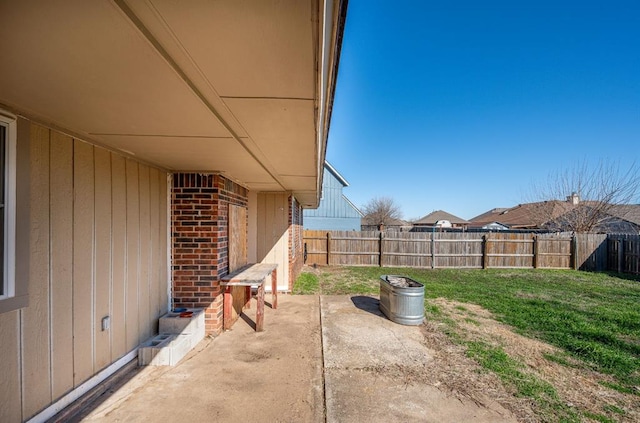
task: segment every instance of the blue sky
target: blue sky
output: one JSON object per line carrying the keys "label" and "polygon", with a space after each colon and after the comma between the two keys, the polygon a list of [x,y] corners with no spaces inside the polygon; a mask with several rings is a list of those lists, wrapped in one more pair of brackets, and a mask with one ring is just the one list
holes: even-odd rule
{"label": "blue sky", "polygon": [[440,208],[467,220],[494,207],[508,207],[526,201],[532,183],[546,180],[549,174],[582,162],[595,163],[603,159],[627,168],[640,159],[640,1],[597,1],[398,1],[350,0],[326,158],[351,184],[344,192],[358,207],[375,197],[392,197],[402,210],[404,218],[418,218]]}

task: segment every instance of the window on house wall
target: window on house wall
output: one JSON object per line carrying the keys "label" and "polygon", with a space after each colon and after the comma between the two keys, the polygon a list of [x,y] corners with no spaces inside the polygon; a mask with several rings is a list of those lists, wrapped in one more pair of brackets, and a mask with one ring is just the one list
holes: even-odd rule
{"label": "window on house wall", "polygon": [[0,279],[0,300],[10,298],[15,295],[15,222],[15,157],[16,153],[15,144],[15,120],[0,115]]}

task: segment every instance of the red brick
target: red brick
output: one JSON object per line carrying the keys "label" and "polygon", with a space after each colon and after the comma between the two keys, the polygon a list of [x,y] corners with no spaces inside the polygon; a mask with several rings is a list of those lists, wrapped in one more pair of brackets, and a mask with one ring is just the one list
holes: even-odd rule
{"label": "red brick", "polygon": [[[220,333],[222,329],[222,291],[218,278],[219,272],[226,272],[228,268],[228,242],[226,233],[228,229],[228,203],[247,207],[247,190],[220,175],[191,173],[179,173],[174,175],[171,214],[172,221],[173,271],[174,291],[176,295],[175,305],[206,308],[207,312],[205,316],[207,332],[213,334]],[[198,265],[198,271],[192,268]]]}

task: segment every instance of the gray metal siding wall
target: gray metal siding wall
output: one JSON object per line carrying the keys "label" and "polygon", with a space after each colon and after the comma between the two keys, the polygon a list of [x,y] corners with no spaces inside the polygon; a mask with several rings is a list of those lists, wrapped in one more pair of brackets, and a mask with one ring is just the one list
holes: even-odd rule
{"label": "gray metal siding wall", "polygon": [[304,209],[304,229],[360,230],[360,221],[361,217],[357,210],[344,198],[342,191],[344,187],[340,181],[330,172],[325,167],[323,182],[323,195],[319,207],[313,210]]}
{"label": "gray metal siding wall", "polygon": [[356,218],[340,218],[318,217],[305,217],[304,224],[304,228],[310,230],[335,230],[348,231],[352,230],[359,231],[361,227],[361,221],[360,217]]}

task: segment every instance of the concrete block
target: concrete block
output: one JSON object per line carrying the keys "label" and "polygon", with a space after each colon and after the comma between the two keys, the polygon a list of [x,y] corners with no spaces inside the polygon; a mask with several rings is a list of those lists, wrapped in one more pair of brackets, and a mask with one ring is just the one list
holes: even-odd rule
{"label": "concrete block", "polygon": [[194,313],[191,317],[180,317],[180,313],[171,312],[166,314],[159,319],[159,334],[142,344],[139,349],[138,360],[140,366],[147,365],[161,366],[165,365],[174,366],[193,348],[205,337],[205,326],[204,313],[203,309],[188,309]]}
{"label": "concrete block", "polygon": [[187,309],[193,313],[192,317],[186,318],[180,317],[180,313],[170,312],[159,318],[159,333],[183,334],[187,334],[203,332],[204,334],[205,322],[205,314],[203,309]]}
{"label": "concrete block", "polygon": [[155,336],[141,345],[138,351],[138,363],[142,366],[148,365],[157,366],[175,366],[192,348],[192,342],[190,335],[171,334],[163,333]]}

